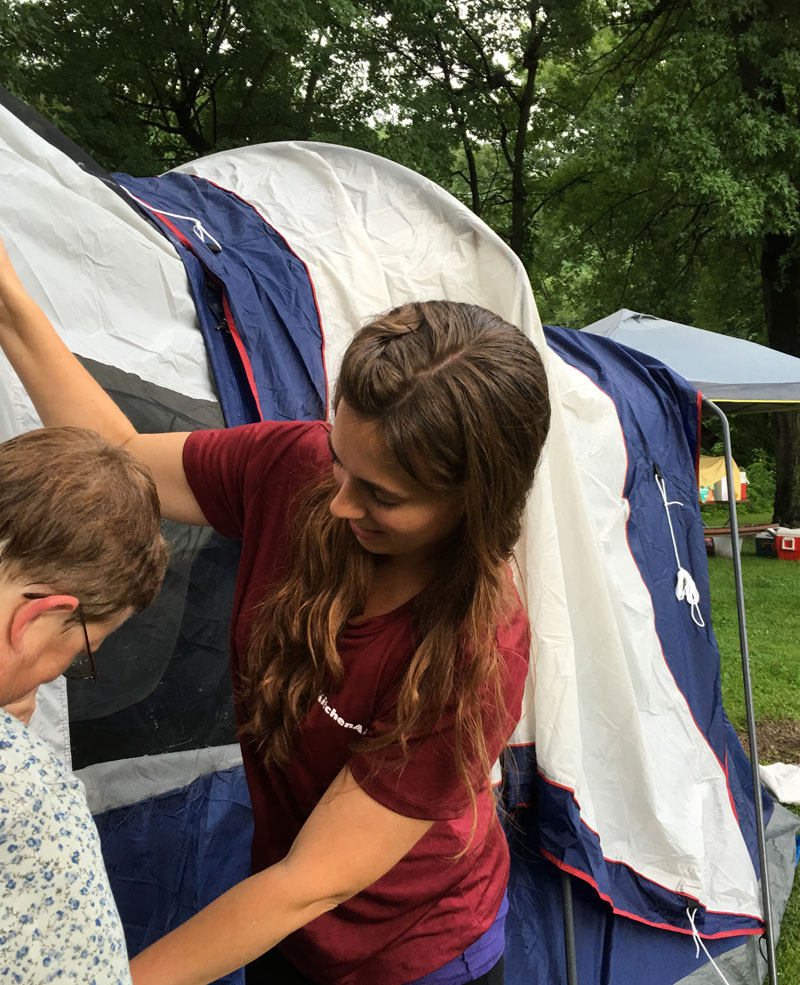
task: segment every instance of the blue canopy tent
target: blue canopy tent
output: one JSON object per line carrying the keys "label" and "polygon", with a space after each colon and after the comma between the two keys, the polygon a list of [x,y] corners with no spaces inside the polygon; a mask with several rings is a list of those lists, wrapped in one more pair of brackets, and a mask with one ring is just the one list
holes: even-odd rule
{"label": "blue canopy tent", "polygon": [[759,412],[789,409],[800,402],[800,359],[753,342],[626,309],[620,310],[584,327],[582,331],[608,338],[661,360],[729,414],[735,412]]}

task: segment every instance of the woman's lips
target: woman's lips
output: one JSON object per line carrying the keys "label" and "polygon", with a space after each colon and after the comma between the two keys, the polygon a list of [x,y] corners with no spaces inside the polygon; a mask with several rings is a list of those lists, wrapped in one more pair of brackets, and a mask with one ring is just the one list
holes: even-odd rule
{"label": "woman's lips", "polygon": [[359,526],[353,521],[349,521],[351,528],[358,538],[368,540],[377,537],[381,531],[369,530],[365,529]]}

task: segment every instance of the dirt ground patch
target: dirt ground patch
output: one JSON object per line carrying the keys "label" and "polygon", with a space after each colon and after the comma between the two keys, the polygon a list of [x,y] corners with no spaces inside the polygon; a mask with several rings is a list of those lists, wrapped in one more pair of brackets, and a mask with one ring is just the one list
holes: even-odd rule
{"label": "dirt ground patch", "polygon": [[[757,722],[756,727],[759,759],[762,764],[779,762],[800,764],[800,722],[786,718],[778,720],[763,719]],[[747,734],[744,730],[737,730],[745,749],[749,753]]]}

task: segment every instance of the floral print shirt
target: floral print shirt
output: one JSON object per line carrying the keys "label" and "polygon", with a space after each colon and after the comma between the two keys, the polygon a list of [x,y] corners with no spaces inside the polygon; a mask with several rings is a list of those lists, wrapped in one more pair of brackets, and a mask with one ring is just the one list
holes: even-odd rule
{"label": "floral print shirt", "polygon": [[28,726],[0,709],[0,982],[4,985],[42,985],[53,982],[87,985],[131,985],[124,935],[103,862],[97,829],[91,816],[81,782],[65,766],[46,742],[36,736]]}

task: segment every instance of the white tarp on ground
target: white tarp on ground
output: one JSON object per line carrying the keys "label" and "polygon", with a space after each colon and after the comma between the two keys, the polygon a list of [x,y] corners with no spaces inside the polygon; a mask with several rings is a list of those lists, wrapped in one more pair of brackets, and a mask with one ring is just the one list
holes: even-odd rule
{"label": "white tarp on ground", "polygon": [[800,805],[800,765],[778,762],[767,765],[759,765],[760,778],[762,782],[776,799],[785,804]]}
{"label": "white tarp on ground", "polygon": [[[761,911],[752,865],[732,811],[722,768],[688,718],[685,703],[665,673],[648,597],[630,557],[625,536],[624,445],[610,401],[552,354],[547,355],[554,409],[551,438],[527,515],[520,565],[534,629],[536,665],[516,742],[537,741],[539,766],[548,778],[572,789],[609,854],[666,887],[696,896],[710,909],[757,914]],[[517,258],[472,212],[427,180],[385,160],[335,146],[291,143],[248,148],[216,155],[182,168],[218,182],[257,206],[307,263],[319,297],[331,380],[354,328],[370,315],[411,299],[441,297],[481,303],[522,327],[543,351],[545,344],[527,277]],[[149,380],[195,396],[209,396],[208,371],[180,263],[168,243],[99,182],[56,153],[6,112],[0,109],[0,230],[27,286],[76,351],[135,372]],[[18,430],[33,423],[27,406],[4,368],[0,402]],[[642,708],[653,731],[641,732]]]}

